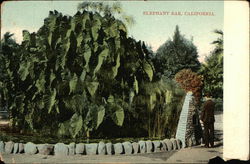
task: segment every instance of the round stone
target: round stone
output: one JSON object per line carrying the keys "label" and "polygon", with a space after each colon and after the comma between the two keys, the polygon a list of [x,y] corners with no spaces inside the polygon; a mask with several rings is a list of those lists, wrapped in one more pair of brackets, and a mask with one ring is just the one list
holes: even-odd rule
{"label": "round stone", "polygon": [[106,146],[107,154],[110,155],[114,154],[114,147],[112,143],[106,143]]}
{"label": "round stone", "polygon": [[23,143],[19,143],[18,150],[19,148],[18,153],[24,153],[24,144]]}
{"label": "round stone", "polygon": [[124,153],[127,154],[132,154],[133,150],[132,144],[129,142],[124,142],[123,145],[124,149]]}
{"label": "round stone", "polygon": [[123,145],[121,143],[117,143],[115,144],[114,145],[114,150],[115,154],[122,154],[124,152],[123,149]]}
{"label": "round stone", "polygon": [[171,138],[170,141],[172,142],[173,146],[173,150],[176,150],[177,148],[177,143],[175,139],[173,138]]}
{"label": "round stone", "polygon": [[36,154],[38,151],[37,146],[33,143],[31,142],[27,142],[29,143],[26,143],[24,147],[24,152],[27,154],[31,154],[29,155]]}
{"label": "round stone", "polygon": [[85,144],[86,148],[86,154],[89,155],[96,155],[97,154],[97,150],[98,144],[96,143],[93,143],[89,144]]}
{"label": "round stone", "polygon": [[10,141],[8,142],[6,142],[5,145],[5,153],[9,154],[13,152],[14,146],[14,142]]}
{"label": "round stone", "polygon": [[69,150],[68,146],[63,143],[57,143],[54,148],[55,155],[60,156],[64,156],[67,155],[65,156],[69,155]]}
{"label": "round stone", "polygon": [[98,148],[98,154],[103,155],[107,154],[106,153],[106,144],[105,143],[101,141],[100,143],[99,141]]}
{"label": "round stone", "polygon": [[139,145],[140,153],[143,153],[141,154],[146,153],[146,142],[144,141],[139,141],[138,143]]}
{"label": "round stone", "polygon": [[167,151],[167,146],[165,142],[161,141],[160,141],[162,146],[161,149],[161,151]]}
{"label": "round stone", "polygon": [[75,155],[75,150],[76,144],[75,143],[71,143],[68,145],[69,151],[69,155]]}
{"label": "round stone", "polygon": [[161,142],[159,141],[153,141],[154,148],[154,152],[160,152],[161,150]]}
{"label": "round stone", "polygon": [[135,154],[139,153],[139,144],[137,142],[133,142],[132,144],[133,150],[134,155]]}
{"label": "round stone", "polygon": [[4,152],[5,144],[3,141],[0,141],[0,153],[3,153]]}
{"label": "round stone", "polygon": [[177,143],[177,148],[180,149],[182,148],[182,143],[180,139],[176,139]]}
{"label": "round stone", "polygon": [[75,150],[76,154],[84,154],[85,146],[83,143],[78,143],[80,144],[76,144],[76,146]]}
{"label": "round stone", "polygon": [[168,139],[164,139],[163,141],[167,146],[167,150],[169,151],[173,150],[173,143]]}
{"label": "round stone", "polygon": [[153,144],[152,141],[148,140],[147,142],[146,140],[146,152],[149,153],[153,152],[154,150]]}
{"label": "round stone", "polygon": [[19,147],[19,143],[15,143],[14,145],[13,154],[17,154],[18,152]]}

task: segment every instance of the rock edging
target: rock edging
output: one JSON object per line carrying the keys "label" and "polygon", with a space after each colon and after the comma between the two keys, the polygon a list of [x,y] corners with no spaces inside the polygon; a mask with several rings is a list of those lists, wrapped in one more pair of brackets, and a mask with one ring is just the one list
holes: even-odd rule
{"label": "rock edging", "polygon": [[74,143],[66,144],[62,143],[52,144],[35,144],[31,142],[25,143],[27,144],[21,143],[15,143],[11,141],[7,142],[0,141],[0,152],[8,154],[18,154],[23,153],[32,155],[37,153],[45,155],[55,155],[60,156],[80,154],[83,155],[117,155],[124,154],[128,155],[141,153],[139,154],[148,153],[161,152],[177,150],[182,148],[182,144],[181,140],[172,138],[170,139],[158,140],[152,141],[148,140],[146,141],[132,142],[126,141],[122,143],[117,143],[113,144],[109,142],[109,143],[100,142],[98,143],[77,143],[79,144]]}

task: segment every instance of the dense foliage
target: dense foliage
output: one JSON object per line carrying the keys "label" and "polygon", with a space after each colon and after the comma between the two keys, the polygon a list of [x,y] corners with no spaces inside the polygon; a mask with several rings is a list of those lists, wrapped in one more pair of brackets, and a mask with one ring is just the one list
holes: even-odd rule
{"label": "dense foliage", "polygon": [[120,130],[120,134],[128,135],[132,126],[135,130],[144,131],[146,136],[158,136],[173,135],[178,119],[176,119],[180,111],[184,94],[173,81],[156,80],[155,76],[156,72],[150,54],[143,42],[138,42],[127,36],[127,29],[125,25],[120,19],[116,19],[110,12],[102,13],[95,11],[89,11],[84,9],[73,16],[64,16],[56,11],[50,13],[44,21],[44,25],[35,34],[24,30],[22,44],[13,46],[5,41],[0,55],[3,62],[1,69],[7,72],[6,77],[0,79],[2,99],[10,111],[13,127],[34,132],[62,136],[78,137],[95,135],[102,136],[107,131],[112,129],[109,125]]}
{"label": "dense foliage", "polygon": [[185,94],[183,90],[174,82],[171,80],[163,79],[157,82],[142,84],[141,94],[135,97],[135,104],[137,107],[136,109],[138,110],[136,118],[139,122],[145,122],[144,127],[148,130],[149,136],[156,137],[160,137],[169,136],[174,137],[173,135],[175,134],[178,122],[178,117],[179,117],[184,99],[183,99]]}
{"label": "dense foliage", "polygon": [[[2,40],[1,40],[0,59],[0,80],[0,107],[5,109],[6,110],[8,103],[8,99],[6,99],[8,96],[7,87],[10,87],[12,84],[9,83],[10,79],[10,76],[9,76],[11,73],[10,69],[6,69],[12,66],[15,70],[17,65],[11,64],[19,60],[19,56],[16,55],[17,51],[18,53],[19,46],[12,37],[13,35],[8,32],[6,33],[5,33]],[[10,93],[14,90],[10,90],[9,93]],[[5,54],[3,57],[3,52],[5,52]]]}
{"label": "dense foliage", "polygon": [[194,45],[192,41],[187,39],[180,33],[179,28],[177,25],[174,33],[173,38],[172,40],[168,40],[162,45],[161,45],[157,51],[155,61],[156,68],[157,72],[160,72],[160,75],[163,75],[170,79],[174,78],[175,74],[179,72],[180,70],[185,69],[190,69],[195,72],[200,68],[200,64],[198,60],[198,55],[196,46]]}
{"label": "dense foliage", "polygon": [[206,59],[204,65],[203,63],[200,71],[200,74],[202,74],[204,78],[204,93],[208,93],[213,96],[211,97],[218,98],[223,98],[223,32],[219,30],[215,30],[215,34],[219,34],[219,38],[213,42],[211,43],[216,45],[214,49]]}

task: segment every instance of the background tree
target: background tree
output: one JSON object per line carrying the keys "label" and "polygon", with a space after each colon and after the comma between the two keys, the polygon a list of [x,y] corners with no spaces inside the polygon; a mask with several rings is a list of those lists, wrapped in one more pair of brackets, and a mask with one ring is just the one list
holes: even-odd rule
{"label": "background tree", "polygon": [[215,44],[215,47],[208,57],[206,57],[205,61],[202,65],[200,72],[200,74],[202,74],[204,78],[204,91],[202,92],[207,92],[211,94],[214,98],[223,98],[223,32],[220,30],[216,30],[213,32],[217,34],[220,36],[216,39],[218,40],[213,41],[212,44]]}
{"label": "background tree", "polygon": [[162,76],[163,75],[167,77],[172,79],[176,73],[183,69],[188,69],[188,68],[195,72],[199,70],[200,66],[200,64],[198,60],[198,55],[196,46],[194,45],[192,41],[187,39],[180,33],[179,28],[177,25],[172,40],[168,40],[162,45],[158,48],[155,59],[154,61],[157,72],[160,72]]}

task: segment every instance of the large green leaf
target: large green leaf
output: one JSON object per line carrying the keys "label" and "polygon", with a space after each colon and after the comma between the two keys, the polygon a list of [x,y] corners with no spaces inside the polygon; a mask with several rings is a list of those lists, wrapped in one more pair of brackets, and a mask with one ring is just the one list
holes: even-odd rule
{"label": "large green leaf", "polygon": [[93,97],[99,85],[99,82],[87,82],[87,89],[90,95]]}
{"label": "large green leaf", "polygon": [[22,81],[24,81],[28,75],[29,73],[29,67],[31,66],[31,62],[29,61],[23,61],[20,65],[18,72]]}
{"label": "large green leaf", "polygon": [[45,96],[45,105],[48,111],[48,113],[50,113],[56,103],[56,89],[52,89],[54,90],[50,92],[50,94]]}
{"label": "large green leaf", "polygon": [[96,128],[95,126],[96,130],[102,122],[103,122],[105,114],[105,108],[103,106],[99,106],[97,114],[96,123]]}
{"label": "large green leaf", "polygon": [[78,49],[81,45],[84,38],[83,33],[78,34],[76,37],[77,45]]}
{"label": "large green leaf", "polygon": [[120,51],[121,45],[121,39],[119,38],[115,38],[115,47],[118,53],[119,49]]}
{"label": "large green leaf", "polygon": [[84,82],[86,76],[86,72],[83,68],[83,70],[80,77],[80,81],[83,82]]}
{"label": "large green leaf", "polygon": [[143,68],[145,72],[148,76],[149,80],[152,81],[153,77],[153,69],[151,65],[146,61],[144,61],[143,64]]}
{"label": "large green leaf", "polygon": [[134,80],[133,87],[135,91],[136,94],[138,94],[139,90],[138,82],[136,78],[136,76],[134,76]]}
{"label": "large green leaf", "polygon": [[45,76],[44,71],[42,71],[39,76],[39,80],[38,78],[35,84],[35,85],[37,88],[38,92],[45,92],[45,85],[46,81],[45,80]]}
{"label": "large green leaf", "polygon": [[70,80],[69,85],[70,89],[70,93],[74,93],[77,88],[76,89],[77,86],[78,78],[76,74],[74,74],[72,79]]}
{"label": "large green leaf", "polygon": [[57,113],[61,113],[60,112],[58,104],[58,101],[56,101],[55,108]]}
{"label": "large green leaf", "polygon": [[110,95],[107,100],[108,103],[113,104],[114,104],[115,100],[114,101],[114,96],[112,95]]}
{"label": "large green leaf", "polygon": [[98,37],[99,33],[98,35],[98,32],[101,27],[101,21],[100,17],[97,17],[97,15],[94,15],[93,18],[91,30],[94,41],[96,41]]}
{"label": "large green leaf", "polygon": [[91,53],[91,48],[86,44],[85,43],[84,50],[84,55],[85,63],[86,63],[84,67],[88,70],[89,68],[89,60],[91,56],[92,52]]}
{"label": "large green leaf", "polygon": [[114,105],[113,108],[113,113],[111,117],[113,121],[114,121],[116,125],[121,126],[123,125],[125,115],[124,117],[124,111],[122,107],[118,105]]}
{"label": "large green leaf", "polygon": [[50,87],[52,83],[56,78],[56,76],[53,71],[53,70],[51,70],[50,77]]}
{"label": "large green leaf", "polygon": [[133,90],[132,89],[129,93],[129,103],[132,104],[135,94]]}
{"label": "large green leaf", "polygon": [[33,122],[32,113],[27,114],[25,116],[25,120],[28,125],[30,129],[34,130]]}
{"label": "large green leaf", "polygon": [[48,34],[48,42],[51,47],[52,42],[53,32],[55,30],[56,26],[57,15],[52,12],[50,12],[49,16],[46,21],[47,21],[48,28],[50,31]]}
{"label": "large green leaf", "polygon": [[103,63],[103,62],[105,59],[109,54],[109,49],[104,49],[98,56],[98,63],[93,72],[94,72],[94,74],[99,71]]}
{"label": "large green leaf", "polygon": [[58,56],[57,54],[56,65],[56,71],[57,69],[60,65],[62,69],[63,68],[64,69],[65,67],[67,56],[70,46],[70,40],[71,39],[67,38],[63,40],[62,41],[61,52],[60,50]]}
{"label": "large green leaf", "polygon": [[70,124],[70,120],[68,120],[62,123],[59,123],[58,127],[58,131],[57,132],[59,136],[70,136],[71,135],[70,131],[71,127]]}
{"label": "large green leaf", "polygon": [[84,35],[84,40],[85,44],[89,44],[92,40],[92,38],[89,32]]}
{"label": "large green leaf", "polygon": [[149,108],[150,112],[152,112],[156,104],[157,98],[155,93],[153,93],[150,95]]}
{"label": "large green leaf", "polygon": [[23,113],[24,112],[24,108],[25,104],[24,105],[24,100],[26,96],[23,94],[16,96],[15,101],[13,102],[15,105],[15,106],[18,110],[18,112]]}
{"label": "large green leaf", "polygon": [[117,54],[116,61],[116,62],[115,66],[113,66],[110,72],[111,72],[111,79],[113,79],[117,76],[119,67],[120,67],[120,54]]}
{"label": "large green leaf", "polygon": [[165,94],[165,100],[166,104],[169,104],[171,101],[173,95],[171,94],[173,94],[172,91],[167,91]]}
{"label": "large green leaf", "polygon": [[71,118],[70,121],[70,126],[71,128],[69,130],[71,134],[71,135],[74,139],[81,130],[83,125],[83,121],[82,116],[79,115],[75,113]]}

